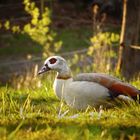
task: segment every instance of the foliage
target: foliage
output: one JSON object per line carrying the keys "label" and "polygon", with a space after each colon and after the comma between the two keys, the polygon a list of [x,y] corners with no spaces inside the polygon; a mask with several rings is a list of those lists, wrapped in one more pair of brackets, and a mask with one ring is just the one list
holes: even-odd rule
{"label": "foliage", "polygon": [[113,68],[114,64],[114,63],[116,59],[117,53],[116,55],[115,47],[119,44],[117,44],[119,40],[119,35],[115,33],[109,32],[98,32],[97,34],[90,39],[91,43],[91,44],[88,50],[88,55],[93,56],[93,68],[95,71],[102,72],[108,72]]}
{"label": "foliage", "polygon": [[32,39],[36,41],[44,47],[44,53],[47,54],[51,53],[53,49],[52,48],[54,45],[54,51],[58,51],[60,48],[62,44],[62,42],[54,42],[55,33],[50,30],[50,25],[51,21],[50,16],[50,12],[48,8],[46,7],[43,12],[44,13],[40,13],[38,8],[36,7],[34,2],[32,2],[29,0],[24,0],[25,10],[27,13],[31,15],[31,22],[25,25],[23,31],[29,35]]}
{"label": "foliage", "polygon": [[[71,66],[76,72],[77,74],[80,70],[80,72],[99,72],[117,74],[113,72],[117,58],[117,48],[119,40],[119,34],[114,32],[102,32],[100,31],[90,39],[90,44],[92,44],[88,47],[86,55],[85,53],[75,53],[71,59],[71,63],[70,61]],[[121,77],[122,76],[118,73],[117,77]],[[77,66],[78,64],[78,68]],[[86,53],[86,50],[85,51]]]}
{"label": "foliage", "polygon": [[61,41],[57,41],[55,40],[56,34],[50,27],[51,23],[50,12],[50,10],[46,7],[42,13],[41,13],[39,9],[35,4],[35,2],[31,2],[31,0],[24,0],[23,4],[25,5],[25,10],[31,17],[31,21],[24,25],[22,29],[19,25],[11,25],[10,21],[5,21],[5,23],[1,24],[1,27],[4,27],[5,30],[10,30],[14,33],[18,33],[27,34],[31,39],[40,44],[43,48],[44,55],[49,55],[53,53],[53,52],[57,52],[61,47],[62,43]]}

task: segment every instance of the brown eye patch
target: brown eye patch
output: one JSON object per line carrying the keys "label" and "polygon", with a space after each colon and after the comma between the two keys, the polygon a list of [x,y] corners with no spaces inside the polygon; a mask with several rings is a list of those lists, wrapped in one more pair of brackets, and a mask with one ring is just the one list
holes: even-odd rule
{"label": "brown eye patch", "polygon": [[52,58],[49,60],[50,64],[54,64],[57,60],[58,59]]}

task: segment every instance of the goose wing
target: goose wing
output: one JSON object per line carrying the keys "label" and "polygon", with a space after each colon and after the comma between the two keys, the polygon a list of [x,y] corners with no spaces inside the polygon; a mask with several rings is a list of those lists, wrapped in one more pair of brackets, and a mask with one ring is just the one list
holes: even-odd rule
{"label": "goose wing", "polygon": [[138,89],[131,85],[127,83],[125,83],[118,79],[113,77],[106,74],[96,73],[81,73],[83,74],[78,74],[74,79],[74,81],[84,81],[95,82],[107,88],[111,91],[111,95],[114,97],[118,96],[119,95],[125,95],[133,97],[131,98],[136,98],[138,94],[139,95],[140,95],[140,91]]}

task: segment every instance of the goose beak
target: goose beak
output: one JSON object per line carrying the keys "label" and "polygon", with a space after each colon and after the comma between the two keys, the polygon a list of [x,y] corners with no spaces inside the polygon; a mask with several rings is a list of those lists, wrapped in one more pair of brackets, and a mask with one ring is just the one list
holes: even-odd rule
{"label": "goose beak", "polygon": [[47,66],[49,65],[45,65],[39,70],[38,75],[42,74],[50,70],[52,70]]}

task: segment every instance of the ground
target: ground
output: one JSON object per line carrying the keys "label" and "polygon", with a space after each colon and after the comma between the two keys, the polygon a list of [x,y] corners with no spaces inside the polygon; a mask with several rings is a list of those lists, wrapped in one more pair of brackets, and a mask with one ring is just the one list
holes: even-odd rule
{"label": "ground", "polygon": [[[120,105],[110,109],[103,109],[102,112],[90,107],[83,111],[78,111],[68,107],[65,103],[60,101],[54,94],[52,87],[52,81],[47,81],[46,77],[40,84],[38,82],[33,85],[30,85],[30,88],[25,88],[19,90],[13,89],[9,87],[1,87],[0,104],[1,107],[0,112],[0,135],[1,139],[12,139],[16,140],[25,139],[29,140],[34,139],[50,139],[54,140],[65,139],[70,139],[77,140],[75,139],[86,140],[94,139],[101,140],[105,139],[112,140],[120,140],[118,139],[124,140],[128,139],[129,140],[136,140],[140,139],[140,105],[134,102],[127,105],[123,103]],[[52,76],[48,78],[54,79],[53,74],[49,74]],[[39,85],[35,89],[35,84]]]}

